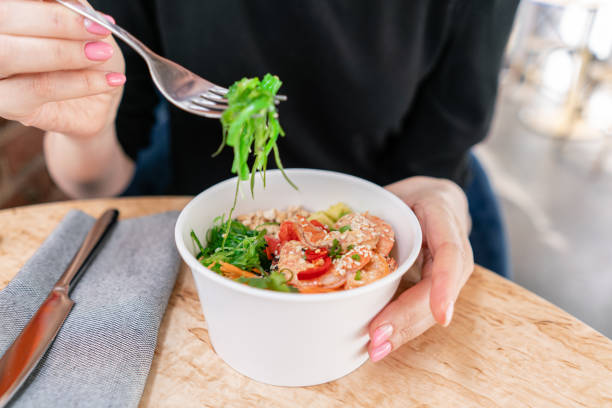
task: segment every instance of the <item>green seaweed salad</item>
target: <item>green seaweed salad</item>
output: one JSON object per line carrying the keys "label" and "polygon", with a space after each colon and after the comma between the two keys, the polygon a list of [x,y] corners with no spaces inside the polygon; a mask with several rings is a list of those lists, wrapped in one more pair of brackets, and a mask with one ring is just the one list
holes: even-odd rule
{"label": "green seaweed salad", "polygon": [[224,217],[216,217],[215,224],[207,233],[207,247],[203,246],[193,230],[191,231],[191,235],[199,250],[196,257],[203,265],[220,274],[251,286],[263,289],[285,292],[299,292],[295,287],[288,285],[285,276],[280,272],[276,271],[268,272],[270,268],[270,261],[265,253],[266,243],[264,236],[268,232],[264,229],[252,230],[237,220],[224,220]]}
{"label": "green seaweed salad", "polygon": [[[270,263],[265,253],[266,242],[264,238],[265,230],[255,231],[249,229],[241,223],[231,218],[236,205],[241,180],[250,180],[250,189],[253,196],[256,173],[260,173],[265,188],[265,174],[269,155],[273,152],[276,165],[291,186],[297,189],[284,172],[277,144],[278,137],[285,134],[278,120],[278,113],[276,108],[277,94],[282,84],[278,77],[267,73],[261,81],[258,77],[241,79],[231,86],[227,92],[228,107],[222,114],[223,139],[219,149],[212,156],[219,155],[225,146],[233,147],[234,157],[231,172],[238,175],[235,197],[226,222],[223,217],[217,218],[213,227],[208,231],[207,246],[204,248],[193,230],[191,234],[200,251],[196,256],[201,263],[218,273],[228,275],[241,271],[242,276],[236,276],[235,280],[254,287],[284,292],[297,292],[297,289],[287,284],[285,276],[279,272],[268,272]],[[248,163],[252,152],[252,164]]]}
{"label": "green seaweed salad", "polygon": [[[265,174],[269,154],[273,151],[276,165],[288,182],[297,189],[284,172],[277,144],[278,137],[285,134],[278,120],[278,114],[276,108],[276,97],[282,83],[278,77],[267,73],[261,81],[256,77],[240,79],[230,87],[226,96],[228,103],[228,107],[222,114],[221,121],[223,128],[223,138],[220,146],[213,156],[218,155],[226,145],[234,148],[234,157],[231,172],[238,175],[239,180],[250,180],[251,193],[253,193],[255,174],[261,172],[264,185],[265,187]],[[249,157],[252,151],[254,158],[249,172]]]}

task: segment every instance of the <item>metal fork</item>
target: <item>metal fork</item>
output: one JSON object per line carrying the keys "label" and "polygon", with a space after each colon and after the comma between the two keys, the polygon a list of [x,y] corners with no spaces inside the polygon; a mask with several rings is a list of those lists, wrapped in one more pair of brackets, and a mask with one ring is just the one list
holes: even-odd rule
{"label": "metal fork", "polygon": [[[74,0],[55,0],[59,3],[90,20],[106,28],[136,51],[147,63],[153,81],[163,96],[176,106],[190,113],[210,118],[220,118],[222,113],[228,106],[225,96],[228,90],[204,79],[172,61],[160,56],[152,51],[138,39],[117,25],[108,21],[104,15],[96,11],[91,7]],[[275,102],[286,100],[285,96],[277,95]]]}

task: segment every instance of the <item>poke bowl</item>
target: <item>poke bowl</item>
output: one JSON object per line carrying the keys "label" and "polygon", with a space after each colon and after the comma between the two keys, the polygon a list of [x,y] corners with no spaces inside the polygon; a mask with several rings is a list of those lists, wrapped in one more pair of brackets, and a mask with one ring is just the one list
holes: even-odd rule
{"label": "poke bowl", "polygon": [[379,279],[359,287],[322,293],[286,293],[256,288],[227,278],[203,265],[196,257],[199,250],[191,232],[203,238],[223,214],[227,215],[234,202],[237,178],[226,180],[207,189],[191,200],[179,215],[175,228],[175,239],[179,253],[192,272],[213,348],[222,360],[235,370],[259,382],[281,386],[306,386],[320,384],[337,379],[355,370],[367,360],[368,324],[392,298],[403,276],[414,263],[421,248],[421,231],[417,218],[409,207],[397,197],[380,186],[354,176],[328,171],[305,169],[290,169],[285,171],[298,190],[289,185],[277,169],[266,172],[266,186],[256,182],[253,198],[249,191],[249,182],[243,182],[233,217],[261,210],[278,209],[299,206],[310,211],[317,211],[339,202],[345,203],[356,212],[370,214],[383,220],[393,229],[395,242],[390,254],[395,263],[395,269]]}

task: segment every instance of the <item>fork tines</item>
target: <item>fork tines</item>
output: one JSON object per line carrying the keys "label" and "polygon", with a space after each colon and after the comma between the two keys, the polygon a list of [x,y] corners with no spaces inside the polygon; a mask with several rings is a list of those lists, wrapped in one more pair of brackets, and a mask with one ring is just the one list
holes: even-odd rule
{"label": "fork tines", "polygon": [[[213,86],[205,92],[191,99],[191,108],[201,113],[203,116],[211,118],[220,118],[223,111],[228,108],[228,101],[225,97],[228,91],[227,89],[219,86]],[[278,104],[282,101],[286,101],[288,98],[284,95],[275,95],[275,104]]]}

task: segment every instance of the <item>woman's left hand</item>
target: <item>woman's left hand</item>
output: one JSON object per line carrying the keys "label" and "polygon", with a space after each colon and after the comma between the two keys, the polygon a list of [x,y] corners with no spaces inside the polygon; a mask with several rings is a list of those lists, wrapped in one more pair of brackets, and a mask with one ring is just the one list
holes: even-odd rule
{"label": "woman's left hand", "polygon": [[378,361],[407,342],[423,333],[436,323],[446,326],[451,322],[455,302],[461,289],[473,271],[474,266],[472,250],[468,238],[471,225],[466,196],[458,185],[448,180],[425,177],[412,177],[387,186],[387,189],[395,194],[411,207],[419,220],[423,233],[423,253],[422,280],[403,293],[383,309],[369,325],[370,342],[368,352],[372,361]]}

